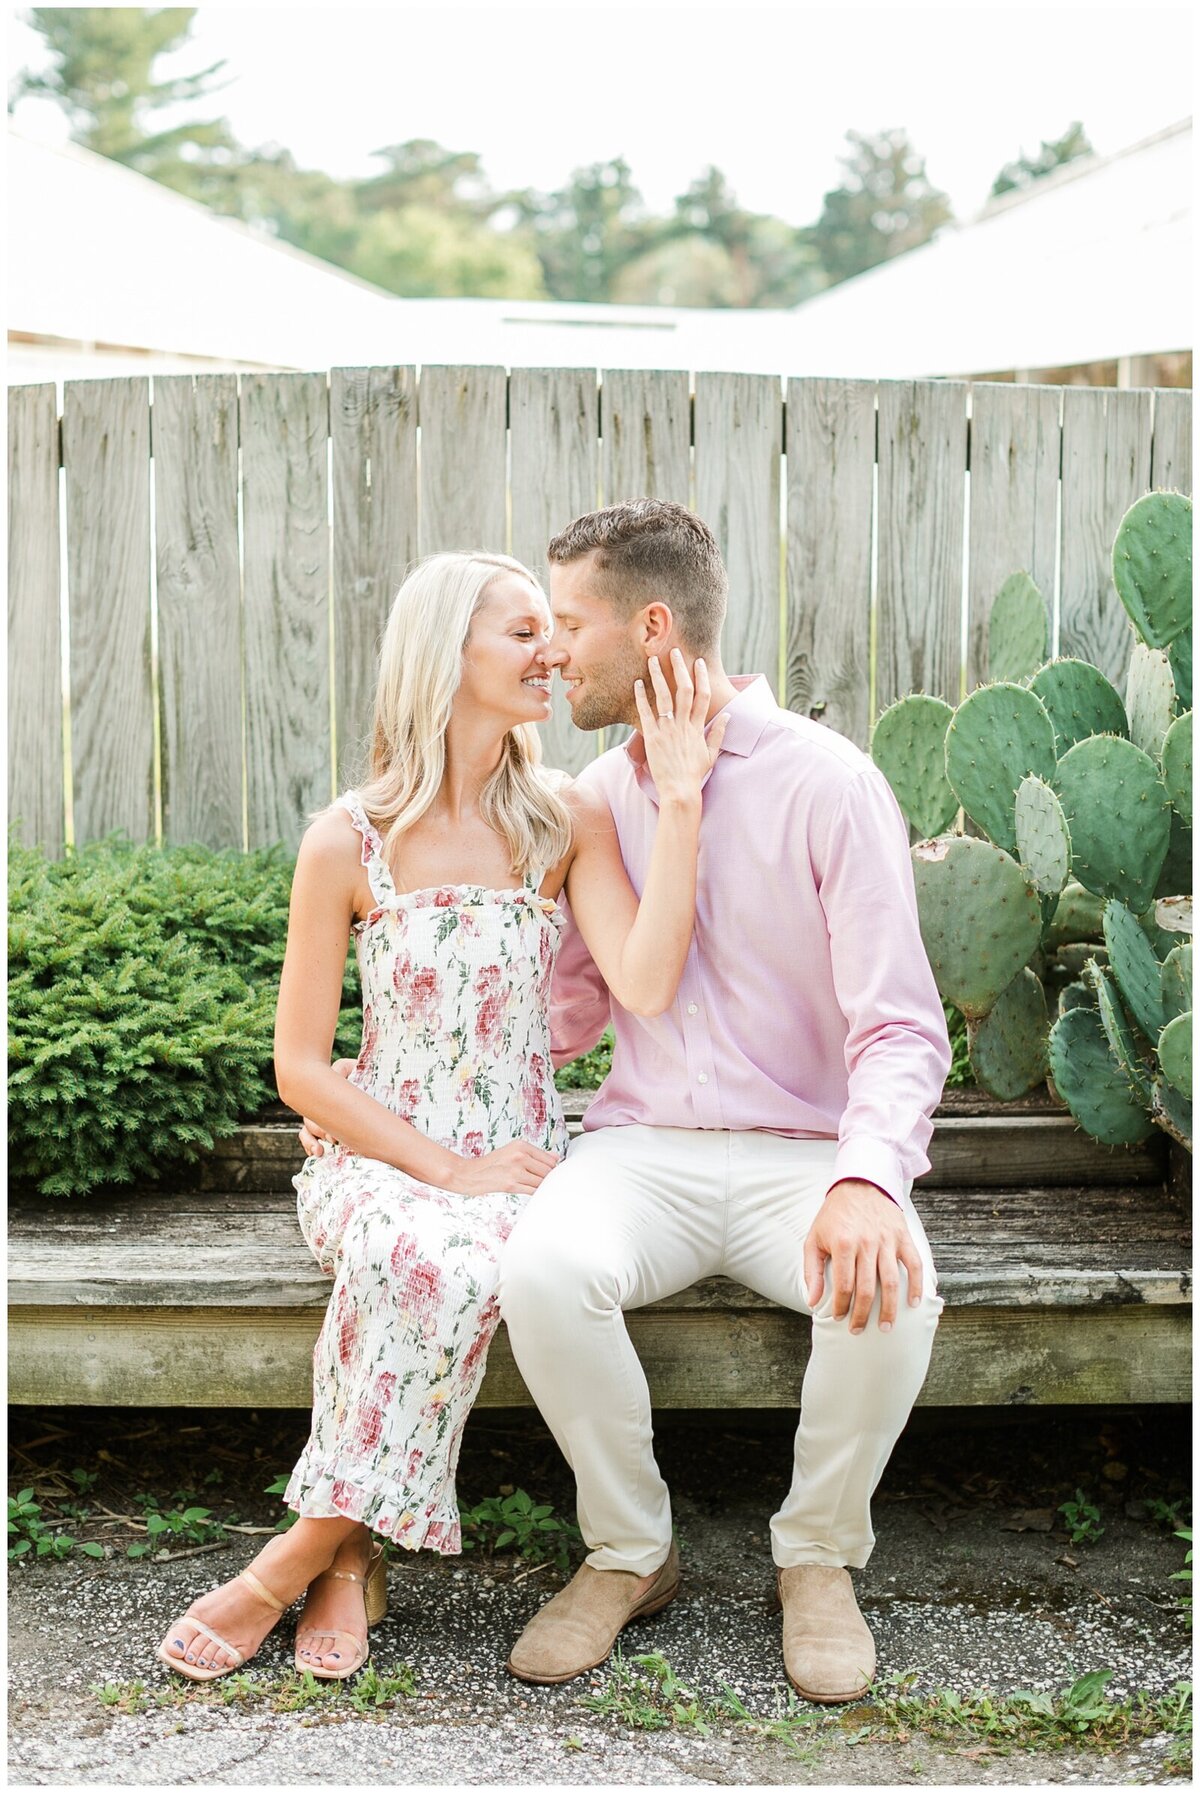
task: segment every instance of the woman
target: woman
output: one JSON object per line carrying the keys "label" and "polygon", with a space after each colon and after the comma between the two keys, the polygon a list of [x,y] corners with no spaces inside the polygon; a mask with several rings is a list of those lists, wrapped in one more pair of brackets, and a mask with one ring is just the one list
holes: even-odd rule
{"label": "woman", "polygon": [[[295,1663],[322,1678],[346,1678],[367,1660],[366,1623],[383,1612],[381,1537],[408,1548],[461,1549],[453,1482],[463,1427],[481,1381],[497,1315],[497,1256],[522,1206],[563,1153],[566,1135],[549,1065],[548,994],[561,917],[554,904],[564,886],[581,933],[619,1002],[639,1014],[660,1014],[673,1001],[692,934],[701,787],[721,745],[723,717],[704,735],[710,684],[700,660],[692,683],[681,656],[673,657],[674,699],[657,661],[650,661],[654,705],[639,680],[635,697],[660,806],[657,834],[641,905],[629,886],[608,807],[542,771],[536,723],[550,717],[549,607],[532,573],[506,556],[440,554],[418,565],[397,594],[382,643],[368,780],[314,819],[298,850],[276,1022],[275,1063],[280,1098],[338,1143],[295,1177],[301,1230],[335,1286],[314,1355],[314,1426],[283,1498],[299,1516],[290,1530],[271,1539],[246,1572],[195,1602],[158,1648],[162,1661],[196,1681],[230,1672],[254,1653],[281,1613],[307,1588]],[[348,1080],[330,1064],[349,934],[354,936],[363,985],[363,1049]]]}

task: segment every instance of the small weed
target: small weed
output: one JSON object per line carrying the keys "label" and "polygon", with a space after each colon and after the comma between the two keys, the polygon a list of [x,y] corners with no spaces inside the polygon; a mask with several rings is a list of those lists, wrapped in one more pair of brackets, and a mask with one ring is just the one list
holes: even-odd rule
{"label": "small weed", "polygon": [[1065,1519],[1070,1535],[1072,1545],[1095,1544],[1103,1534],[1105,1529],[1102,1523],[1099,1509],[1089,1501],[1082,1490],[1077,1488],[1074,1499],[1066,1501],[1059,1506],[1058,1511]]}
{"label": "small weed", "polygon": [[[291,1477],[287,1474],[281,1474],[263,1491],[271,1495],[282,1496],[286,1490]],[[278,1533],[286,1532],[297,1520],[298,1514],[288,1508],[277,1523],[274,1529]]]}
{"label": "small weed", "polygon": [[1192,1683],[1178,1683],[1171,1695],[1155,1699],[1140,1693],[1125,1701],[1111,1700],[1104,1691],[1113,1671],[1101,1670],[1086,1674],[1058,1693],[1018,1691],[1010,1695],[994,1695],[986,1690],[963,1696],[945,1688],[922,1693],[912,1691],[915,1674],[896,1675],[872,1688],[875,1704],[858,1710],[880,1730],[920,1732],[938,1741],[958,1741],[966,1737],[1001,1754],[1013,1748],[1053,1748],[1067,1745],[1109,1748],[1165,1732],[1177,1738],[1191,1733]]}
{"label": "small weed", "polygon": [[1191,1520],[1191,1504],[1186,1496],[1180,1496],[1172,1501],[1156,1498],[1149,1499],[1146,1503],[1147,1517],[1167,1531],[1178,1534],[1179,1528]]}
{"label": "small weed", "polygon": [[628,1664],[618,1650],[608,1684],[603,1693],[584,1697],[582,1704],[591,1710],[641,1730],[661,1729],[674,1725],[691,1728],[706,1736],[712,1724],[720,1722],[728,1716],[722,1709],[705,1705],[682,1683],[665,1657],[656,1653],[635,1656]]}
{"label": "small weed", "polygon": [[1185,1565],[1182,1569],[1172,1574],[1170,1579],[1185,1582],[1185,1590],[1181,1590],[1178,1596],[1181,1607],[1190,1614],[1192,1607],[1192,1599],[1191,1592],[1193,1551],[1192,1547],[1193,1537],[1192,1527],[1176,1530],[1174,1535],[1189,1545],[1184,1559]]}
{"label": "small weed", "polygon": [[105,1707],[113,1709],[127,1716],[136,1716],[148,1706],[149,1700],[144,1684],[138,1681],[124,1683],[107,1682],[102,1685],[93,1685],[88,1688]]}
{"label": "small weed", "polygon": [[569,1566],[571,1545],[582,1541],[579,1529],[574,1523],[555,1516],[551,1504],[536,1504],[522,1488],[510,1493],[489,1497],[461,1513],[463,1550],[479,1547],[490,1557],[509,1548],[530,1564],[551,1560],[563,1571]]}
{"label": "small weed", "polygon": [[79,1543],[74,1537],[64,1532],[56,1522],[43,1519],[42,1510],[30,1488],[8,1497],[8,1560],[14,1561],[27,1556],[37,1559],[61,1560],[77,1549],[83,1554],[96,1559],[104,1556],[103,1546],[94,1542]]}
{"label": "small weed", "polygon": [[565,1751],[574,1752],[581,1751],[584,1747],[583,1741],[576,1736],[572,1735],[563,1739],[561,1746]]}
{"label": "small weed", "polygon": [[408,1665],[403,1665],[393,1673],[380,1673],[372,1663],[368,1663],[354,1681],[350,1691],[350,1701],[356,1711],[364,1712],[394,1705],[397,1699],[407,1699],[415,1697],[417,1689],[415,1671]]}
{"label": "small weed", "polygon": [[89,1688],[102,1705],[124,1714],[137,1714],[152,1702],[159,1708],[201,1704],[267,1709],[275,1713],[303,1713],[314,1707],[338,1720],[349,1717],[346,1706],[363,1715],[374,1714],[416,1694],[417,1674],[407,1663],[385,1673],[369,1663],[358,1676],[344,1683],[318,1681],[309,1671],[273,1678],[256,1679],[244,1671],[234,1672],[206,1685],[182,1683],[174,1677],[168,1685],[149,1694],[141,1682],[111,1683]]}
{"label": "small weed", "polygon": [[[164,1509],[154,1493],[141,1493],[133,1497],[133,1504],[141,1509],[146,1527],[146,1539],[128,1546],[126,1554],[131,1558],[142,1557],[175,1541],[199,1545],[224,1541],[228,1535],[222,1523],[211,1520],[211,1508],[194,1504],[177,1505]],[[188,1490],[176,1490],[171,1498],[176,1501],[189,1502]]]}

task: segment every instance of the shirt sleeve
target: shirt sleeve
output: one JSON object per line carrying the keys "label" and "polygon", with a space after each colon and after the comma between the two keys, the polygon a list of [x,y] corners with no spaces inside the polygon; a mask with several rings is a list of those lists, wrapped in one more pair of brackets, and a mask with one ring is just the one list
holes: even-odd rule
{"label": "shirt sleeve", "polygon": [[555,1069],[594,1048],[611,1021],[611,1000],[609,990],[572,917],[566,897],[561,895],[558,902],[566,917],[566,924],[560,945],[552,981],[550,1005],[551,1057]]}
{"label": "shirt sleeve", "polygon": [[929,1169],[927,1147],[933,1131],[932,1115],[940,1099],[952,1057],[944,1012],[920,931],[907,827],[889,783],[873,765],[851,778],[832,813],[819,891],[829,933],[833,982],[848,1029],[844,1048],[849,1091],[839,1130],[839,1148],[828,1187],[845,1178],[868,1180],[899,1203],[909,1183]]}

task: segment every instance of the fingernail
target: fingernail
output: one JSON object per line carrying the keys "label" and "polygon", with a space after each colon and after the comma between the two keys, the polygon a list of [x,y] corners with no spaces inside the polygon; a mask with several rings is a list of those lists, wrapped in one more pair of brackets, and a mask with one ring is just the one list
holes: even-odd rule
{"label": "fingernail", "polygon": [[892,1323],[884,1321],[880,1323],[879,1331],[883,1332],[890,1332],[892,1329]]}
{"label": "fingernail", "polygon": [[918,1306],[920,1302],[920,1297],[917,1295],[910,1295],[909,1300],[909,1304],[912,1308]]}

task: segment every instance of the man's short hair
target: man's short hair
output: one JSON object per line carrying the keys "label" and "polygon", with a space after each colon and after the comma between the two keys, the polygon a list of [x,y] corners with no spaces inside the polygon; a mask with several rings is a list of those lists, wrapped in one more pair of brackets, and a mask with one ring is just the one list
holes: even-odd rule
{"label": "man's short hair", "polygon": [[709,653],[717,646],[726,609],[729,582],[720,552],[711,531],[695,513],[679,503],[643,498],[619,503],[577,518],[550,541],[547,553],[550,563],[566,564],[594,552],[600,595],[628,618],[656,598],[669,604],[684,645],[697,654]]}

